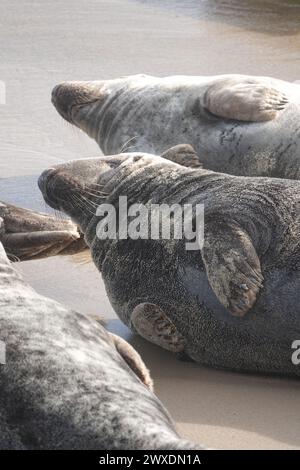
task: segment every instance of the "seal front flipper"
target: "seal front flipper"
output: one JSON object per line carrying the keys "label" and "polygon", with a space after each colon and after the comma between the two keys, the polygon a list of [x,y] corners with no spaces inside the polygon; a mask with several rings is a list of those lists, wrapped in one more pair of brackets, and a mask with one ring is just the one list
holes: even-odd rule
{"label": "seal front flipper", "polygon": [[155,304],[149,303],[141,303],[134,308],[131,317],[131,322],[133,326],[140,335],[140,336],[157,345],[172,352],[182,352],[185,347],[185,339],[178,331],[175,325],[163,311],[162,309]]}
{"label": "seal front flipper", "polygon": [[122,338],[112,333],[109,333],[110,337],[111,337],[118,352],[127,364],[144,384],[153,392],[153,382],[151,378],[150,373],[139,354],[137,352],[129,343]]}
{"label": "seal front flipper", "polygon": [[250,238],[247,233],[236,224],[220,220],[215,217],[205,221],[204,232],[204,245],[201,251],[209,282],[213,290],[221,303],[230,311],[232,315],[242,317],[251,309],[255,302],[263,281],[263,277],[261,271],[260,261]]}
{"label": "seal front flipper", "polygon": [[179,144],[168,149],[160,155],[161,157],[179,164],[183,166],[194,168],[202,168],[203,166],[198,155],[192,146],[188,144]]}
{"label": "seal front flipper", "polygon": [[276,118],[279,111],[283,110],[288,102],[287,97],[279,90],[270,86],[266,86],[266,84],[258,79],[249,77],[242,79],[228,78],[221,80],[210,86],[204,94],[200,104],[211,113],[216,116],[227,119],[255,122],[268,121]]}

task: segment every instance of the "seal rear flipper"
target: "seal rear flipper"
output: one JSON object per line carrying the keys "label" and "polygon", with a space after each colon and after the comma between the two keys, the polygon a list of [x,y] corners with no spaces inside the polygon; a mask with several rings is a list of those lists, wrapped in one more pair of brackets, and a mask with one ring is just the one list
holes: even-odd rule
{"label": "seal rear flipper", "polygon": [[197,168],[202,168],[203,166],[198,155],[192,146],[188,144],[179,144],[168,149],[160,155],[161,157],[179,164],[186,167]]}
{"label": "seal rear flipper", "polygon": [[114,334],[108,333],[113,340],[115,346],[118,352],[122,357],[127,364],[144,384],[153,392],[153,382],[151,378],[150,373],[139,354],[137,352],[129,343],[122,338]]}
{"label": "seal rear flipper", "polygon": [[131,322],[133,326],[140,335],[147,340],[163,348],[172,352],[182,352],[185,348],[185,339],[178,331],[176,327],[166,314],[156,304],[148,303],[141,303],[134,308],[131,317]]}
{"label": "seal rear flipper", "polygon": [[71,255],[81,252],[88,251],[83,235],[79,231],[76,225],[69,219],[57,219],[56,217],[9,204],[0,201],[0,217],[3,222],[0,231],[1,240],[12,261],[17,259],[21,261],[58,255]]}
{"label": "seal rear flipper", "polygon": [[258,294],[263,282],[263,277],[261,271],[260,261],[250,238],[247,233],[236,224],[218,220],[205,220],[205,232],[204,245],[202,251],[202,256],[210,285],[221,303],[230,311],[232,315],[242,317],[251,309],[255,302]]}
{"label": "seal rear flipper", "polygon": [[[1,240],[7,253],[11,256],[13,261],[17,258],[19,261],[41,258],[58,255],[59,254],[72,254],[71,246],[79,242],[79,233],[76,239],[76,235],[67,231],[42,231],[38,232],[5,233],[1,236]],[[70,253],[68,250],[70,247]]]}
{"label": "seal rear flipper", "polygon": [[276,118],[279,111],[283,110],[288,102],[287,97],[279,90],[271,86],[267,86],[264,81],[254,77],[245,77],[244,79],[240,77],[237,79],[228,77],[222,80],[219,80],[208,88],[201,101],[201,105],[211,113],[216,116],[227,119],[252,122],[259,122],[268,121]]}

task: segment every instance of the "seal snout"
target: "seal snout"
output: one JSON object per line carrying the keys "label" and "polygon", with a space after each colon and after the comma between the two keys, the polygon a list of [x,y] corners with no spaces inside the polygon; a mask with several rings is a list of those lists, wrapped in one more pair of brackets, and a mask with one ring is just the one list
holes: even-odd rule
{"label": "seal snout", "polygon": [[102,82],[69,81],[65,81],[55,86],[52,91],[52,97],[51,99],[52,103],[61,116],[69,122],[75,124],[73,121],[74,116],[73,115],[80,106],[91,105],[103,98],[102,91]]}
{"label": "seal snout", "polygon": [[51,192],[51,187],[53,187],[54,179],[57,174],[57,170],[53,168],[51,168],[46,170],[42,173],[38,179],[38,186],[45,200],[48,205],[55,209],[59,209],[59,208],[53,197],[52,190]]}
{"label": "seal snout", "polygon": [[51,101],[54,106],[57,110],[61,116],[69,122],[72,123],[71,116],[71,112],[72,106],[76,103],[78,95],[78,87],[77,82],[71,83],[73,82],[62,82],[54,87],[52,91]]}

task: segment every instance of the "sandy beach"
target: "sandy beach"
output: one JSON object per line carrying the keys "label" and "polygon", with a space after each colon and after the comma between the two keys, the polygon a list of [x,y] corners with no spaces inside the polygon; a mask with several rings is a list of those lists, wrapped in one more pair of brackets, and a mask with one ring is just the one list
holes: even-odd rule
{"label": "sandy beach", "polygon": [[[37,175],[44,169],[63,160],[101,155],[98,145],[81,132],[64,122],[52,106],[50,100],[51,90],[55,84],[63,80],[90,80],[110,78],[137,73],[147,73],[160,76],[176,74],[212,75],[226,73],[240,73],[273,76],[293,81],[300,80],[300,3],[285,1],[223,1],[189,0],[185,2],[157,0],[32,0],[2,0],[0,6],[0,79],[6,86],[6,104],[0,104],[0,199],[36,209],[45,210],[45,206],[36,184]],[[86,314],[105,317],[109,330],[119,333],[133,344],[143,357],[153,376],[156,393],[172,414],[182,435],[197,442],[204,442],[211,447],[225,449],[300,449],[300,381],[250,375],[245,375],[207,369],[195,364],[177,361],[172,355],[136,337],[118,320],[107,299],[101,276],[92,264],[76,265],[70,258],[53,258],[46,260],[22,263],[17,267],[36,290]]]}

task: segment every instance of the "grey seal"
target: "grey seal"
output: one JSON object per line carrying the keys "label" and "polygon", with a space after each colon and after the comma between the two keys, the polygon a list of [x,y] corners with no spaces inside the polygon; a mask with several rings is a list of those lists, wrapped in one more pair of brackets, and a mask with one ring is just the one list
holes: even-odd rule
{"label": "grey seal", "polygon": [[[291,363],[292,342],[300,336],[300,222],[299,214],[300,182],[281,179],[241,177],[212,172],[208,170],[188,168],[173,162],[170,158],[192,152],[190,147],[180,146],[167,152],[168,159],[144,153],[130,153],[113,156],[73,161],[47,170],[40,176],[39,185],[46,202],[56,209],[64,211],[79,225],[91,250],[94,262],[102,274],[111,304],[124,323],[148,340],[178,354],[184,354],[202,364],[239,371],[248,371],[300,376],[300,368]],[[204,245],[201,250],[187,251],[184,239],[123,239],[117,234],[116,238],[100,239],[97,232],[102,216],[95,215],[100,203],[110,204],[118,211],[120,195],[127,197],[128,205],[137,204],[204,204]],[[75,193],[80,205],[70,195]]]}
{"label": "grey seal", "polygon": [[57,110],[65,119],[85,132],[97,142],[105,155],[114,154],[124,151],[138,151],[154,153],[159,155],[168,148],[177,144],[188,143],[195,148],[204,168],[236,175],[253,176],[268,176],[295,179],[300,179],[300,85],[273,78],[241,75],[234,75],[207,76],[175,76],[160,78],[147,75],[136,75],[118,79],[89,82],[65,82],[58,85],[53,89],[52,100]]}
{"label": "grey seal", "polygon": [[1,353],[6,346],[6,361],[0,361],[0,449],[22,450],[27,449],[104,449],[198,449],[202,448],[179,437],[169,414],[152,391],[152,381],[148,370],[137,352],[123,339],[107,332],[102,324],[82,314],[72,311],[60,304],[35,292],[12,266],[6,255],[0,242],[0,341]]}

